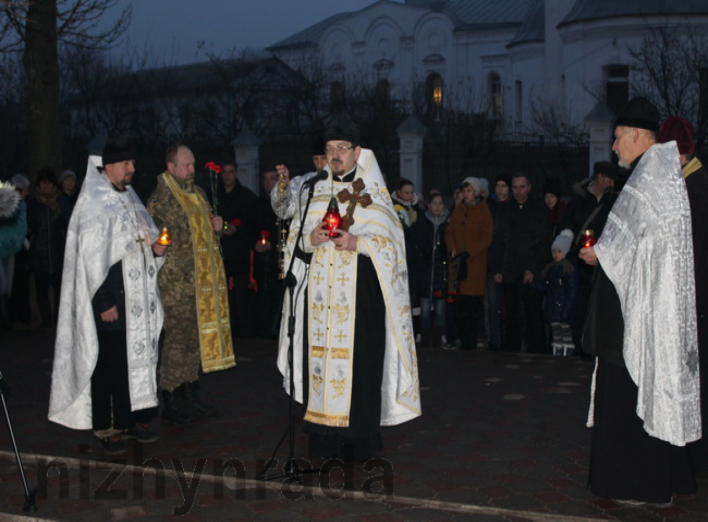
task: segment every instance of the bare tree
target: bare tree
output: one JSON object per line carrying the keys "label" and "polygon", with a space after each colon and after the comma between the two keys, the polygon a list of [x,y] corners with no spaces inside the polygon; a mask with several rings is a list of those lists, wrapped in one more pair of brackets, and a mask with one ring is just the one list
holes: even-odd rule
{"label": "bare tree", "polygon": [[94,49],[108,48],[118,42],[130,22],[131,6],[123,9],[113,24],[106,29],[99,29],[100,22],[105,13],[117,5],[118,0],[34,0],[26,2],[6,1],[0,5],[0,10],[4,15],[0,21],[0,35],[4,38],[3,50],[22,52],[27,85],[29,160],[29,171],[32,176],[42,165],[48,165],[58,170],[62,168],[62,153],[63,145],[60,110],[59,44]]}
{"label": "bare tree", "polygon": [[530,132],[556,144],[569,144],[577,146],[584,146],[589,138],[589,134],[585,126],[584,122],[576,123],[577,119],[573,117],[570,110],[567,106],[533,94],[529,101],[530,121],[531,119]]}
{"label": "bare tree", "polygon": [[648,33],[639,44],[627,48],[632,59],[631,68],[634,74],[630,84],[633,94],[647,97],[656,103],[663,117],[682,116],[693,122],[696,126],[698,143],[706,143],[708,128],[708,114],[706,84],[703,78],[708,70],[708,37],[691,24],[679,27],[663,25],[655,27],[648,27]]}

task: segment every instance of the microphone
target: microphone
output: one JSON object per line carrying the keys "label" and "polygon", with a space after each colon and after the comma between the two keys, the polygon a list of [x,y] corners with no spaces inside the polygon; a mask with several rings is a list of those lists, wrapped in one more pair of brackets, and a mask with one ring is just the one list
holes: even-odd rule
{"label": "microphone", "polygon": [[328,175],[328,172],[324,170],[319,170],[316,175],[303,182],[303,187],[308,186],[313,187],[318,182],[327,179]]}

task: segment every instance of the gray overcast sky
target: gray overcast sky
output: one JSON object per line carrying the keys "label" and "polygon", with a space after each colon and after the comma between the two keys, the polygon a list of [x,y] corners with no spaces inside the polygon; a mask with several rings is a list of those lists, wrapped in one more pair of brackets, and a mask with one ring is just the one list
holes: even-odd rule
{"label": "gray overcast sky", "polygon": [[132,22],[125,43],[113,51],[114,57],[126,53],[126,45],[142,53],[148,51],[151,65],[169,65],[200,61],[206,58],[205,53],[197,50],[197,42],[204,41],[206,50],[223,56],[229,49],[263,48],[273,44],[333,14],[354,11],[372,4],[377,0],[119,0],[118,5],[111,13],[115,17],[119,7],[132,3],[133,11]]}

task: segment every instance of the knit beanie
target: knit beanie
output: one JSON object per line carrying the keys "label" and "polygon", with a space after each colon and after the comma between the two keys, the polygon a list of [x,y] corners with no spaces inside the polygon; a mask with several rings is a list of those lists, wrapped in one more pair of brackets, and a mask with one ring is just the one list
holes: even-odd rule
{"label": "knit beanie", "polygon": [[503,181],[507,186],[507,187],[511,188],[511,176],[504,174],[500,174],[495,177],[494,184],[498,183],[499,181]]}
{"label": "knit beanie", "polygon": [[462,187],[464,187],[466,183],[467,184],[471,185],[475,191],[476,195],[479,196],[482,188],[482,185],[479,179],[475,177],[468,177],[464,179],[462,183]]}
{"label": "knit beanie", "polygon": [[573,232],[569,229],[564,229],[555,239],[552,244],[551,250],[560,250],[566,255],[570,249],[571,244],[573,239]]}
{"label": "knit beanie", "polygon": [[549,193],[555,195],[559,200],[561,196],[560,185],[560,180],[557,178],[548,178],[544,183],[543,190],[542,194],[544,195]]}

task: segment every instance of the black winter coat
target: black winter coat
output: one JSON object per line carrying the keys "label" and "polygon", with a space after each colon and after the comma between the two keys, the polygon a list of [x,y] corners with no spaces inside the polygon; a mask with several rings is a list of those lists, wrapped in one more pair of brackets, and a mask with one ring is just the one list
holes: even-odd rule
{"label": "black winter coat", "polygon": [[[411,251],[408,257],[413,257],[419,276],[412,284],[420,297],[427,298],[434,298],[436,292],[441,292],[445,297],[447,282],[447,250],[445,244],[445,233],[448,223],[449,212],[445,211],[438,218],[428,212],[420,216],[416,223],[411,229]],[[435,219],[438,223],[437,228],[434,223]]]}
{"label": "black winter coat", "polygon": [[530,198],[521,206],[514,200],[499,208],[494,227],[493,241],[489,253],[489,271],[493,274],[503,274],[503,283],[515,283],[522,280],[526,269],[538,276],[546,263],[551,244],[548,240],[550,236],[547,220],[547,208],[540,203]]}

